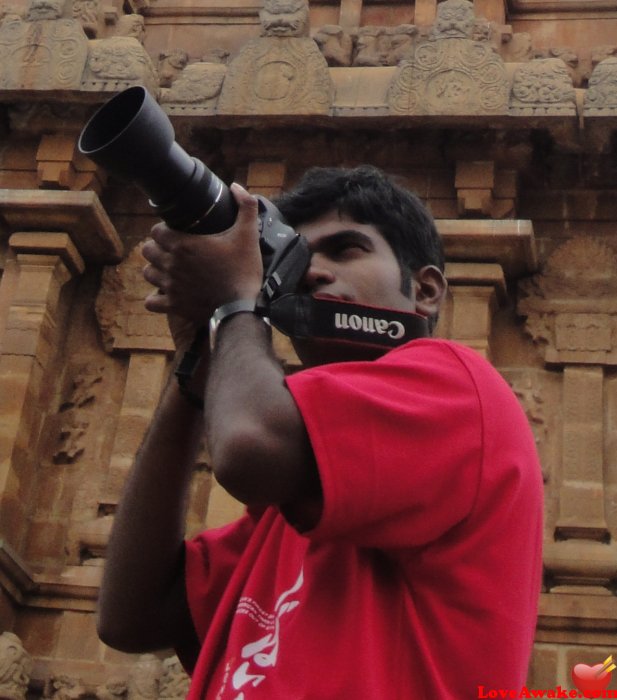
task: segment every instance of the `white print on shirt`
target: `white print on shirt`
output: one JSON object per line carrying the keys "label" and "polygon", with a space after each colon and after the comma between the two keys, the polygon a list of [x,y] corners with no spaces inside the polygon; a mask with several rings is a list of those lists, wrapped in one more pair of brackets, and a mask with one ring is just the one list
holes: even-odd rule
{"label": "white print on shirt", "polygon": [[[246,700],[245,692],[241,690],[249,685],[256,687],[267,678],[265,673],[259,673],[259,669],[265,669],[276,666],[278,656],[280,637],[280,621],[283,616],[296,608],[299,604],[299,600],[289,600],[303,585],[303,570],[291,588],[283,592],[275,604],[274,613],[270,614],[263,610],[255,600],[249,597],[241,597],[235,614],[246,614],[261,628],[269,632],[260,639],[244,646],[241,651],[241,655],[244,660],[235,670],[232,677],[232,685],[235,691],[241,691],[233,700]],[[251,665],[258,667],[251,670]]]}

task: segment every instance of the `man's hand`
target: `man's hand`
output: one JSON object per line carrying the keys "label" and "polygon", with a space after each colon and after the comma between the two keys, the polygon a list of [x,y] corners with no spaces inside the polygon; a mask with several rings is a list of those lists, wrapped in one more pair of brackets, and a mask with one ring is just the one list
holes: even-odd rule
{"label": "man's hand", "polygon": [[149,263],[144,269],[144,278],[158,289],[145,299],[145,307],[152,312],[173,314],[191,320],[198,326],[204,325],[218,306],[240,299],[256,299],[262,286],[263,266],[260,250],[257,217],[257,200],[237,184],[232,184],[231,190],[239,207],[237,219],[231,228],[219,234],[205,235],[188,234],[172,230],[161,222],[152,228],[152,238],[143,245],[142,254]]}

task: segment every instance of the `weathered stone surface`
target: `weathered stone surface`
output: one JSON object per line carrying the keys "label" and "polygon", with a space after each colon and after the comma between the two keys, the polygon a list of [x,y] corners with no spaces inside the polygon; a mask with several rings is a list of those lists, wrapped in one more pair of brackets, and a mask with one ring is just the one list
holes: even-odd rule
{"label": "weathered stone surface", "polygon": [[524,296],[519,303],[518,312],[526,316],[526,328],[542,351],[546,362],[553,363],[613,365],[617,364],[617,280],[614,273],[617,268],[617,252],[603,241],[591,238],[575,237],[558,248],[548,260],[542,273],[520,284]]}
{"label": "weathered stone surface", "polygon": [[521,64],[516,70],[513,77],[510,105],[510,114],[520,116],[576,116],[576,97],[571,78],[564,63],[560,58],[534,60],[526,64]]}
{"label": "weathered stone surface", "polygon": [[472,4],[466,0],[448,0],[438,6],[436,23],[429,39],[417,41],[409,56],[400,62],[399,68],[388,93],[388,103],[393,114],[426,115],[454,114],[459,115],[484,114],[507,114],[509,84],[504,64],[487,37],[477,40],[476,21]]}
{"label": "weathered stone surface", "polygon": [[108,352],[115,350],[152,350],[173,351],[173,344],[164,315],[149,313],[144,307],[145,296],[152,292],[152,286],[143,279],[142,270],[146,263],[141,253],[141,244],[133,249],[127,258],[118,266],[105,268],[100,291],[96,303],[96,312],[102,334],[105,347]]}
{"label": "weathered stone surface", "polygon": [[312,39],[289,37],[264,37],[250,42],[230,64],[219,99],[218,110],[219,114],[301,114],[308,115],[329,114],[333,98],[333,89],[326,61]]}
{"label": "weathered stone surface", "polygon": [[617,116],[617,57],[610,57],[600,62],[595,68],[589,81],[589,85],[585,95],[584,111],[584,115],[588,117],[597,116]]}
{"label": "weathered stone surface", "polygon": [[227,71],[227,66],[222,64],[201,62],[188,65],[179,75],[168,89],[164,89],[161,94],[161,103],[165,104],[165,109],[170,114],[185,113],[198,114],[215,114],[217,102]]}
{"label": "weathered stone surface", "polygon": [[360,67],[395,66],[412,52],[413,40],[418,34],[418,28],[414,25],[401,25],[396,27],[378,27],[372,26],[359,28],[356,38],[352,65]]}
{"label": "weathered stone surface", "polygon": [[140,83],[155,95],[157,93],[159,80],[150,58],[138,39],[130,36],[116,36],[108,39],[96,39],[89,42],[87,62],[81,82],[81,89],[85,91],[115,92]]}
{"label": "weathered stone surface", "polygon": [[30,21],[24,21],[18,18],[13,18],[0,24],[0,94],[7,90],[66,90],[79,88],[88,52],[88,41],[79,21],[71,19],[38,19]]}
{"label": "weathered stone surface", "polygon": [[25,700],[29,682],[32,663],[30,656],[23,647],[21,641],[14,633],[4,631],[0,636],[0,697],[4,700]]}

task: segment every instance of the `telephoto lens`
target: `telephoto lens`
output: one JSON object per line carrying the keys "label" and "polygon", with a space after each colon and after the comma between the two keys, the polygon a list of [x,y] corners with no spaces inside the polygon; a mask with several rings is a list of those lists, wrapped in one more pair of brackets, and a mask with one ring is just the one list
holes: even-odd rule
{"label": "telephoto lens", "polygon": [[119,93],[99,108],[82,130],[78,144],[80,152],[121,180],[134,183],[147,197],[156,214],[172,228],[190,233],[209,234],[218,233],[232,226],[237,215],[237,206],[229,189],[221,179],[196,158],[189,156],[175,140],[175,132],[168,117],[148,91],[143,86],[133,86]]}

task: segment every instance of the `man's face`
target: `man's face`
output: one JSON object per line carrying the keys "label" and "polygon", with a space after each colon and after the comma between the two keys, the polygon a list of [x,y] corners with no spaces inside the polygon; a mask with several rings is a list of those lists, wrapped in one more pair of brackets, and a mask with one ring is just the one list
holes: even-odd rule
{"label": "man's face", "polygon": [[[311,264],[304,276],[300,292],[313,295],[323,295],[361,304],[410,312],[415,311],[415,298],[406,296],[401,290],[401,271],[393,250],[374,225],[357,223],[349,217],[333,211],[313,221],[296,226],[296,231],[307,239],[312,255]],[[304,340],[294,340],[294,348],[305,365],[313,365],[340,360],[368,359],[376,352],[356,349],[348,345],[343,347],[322,341]]]}

